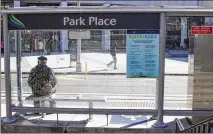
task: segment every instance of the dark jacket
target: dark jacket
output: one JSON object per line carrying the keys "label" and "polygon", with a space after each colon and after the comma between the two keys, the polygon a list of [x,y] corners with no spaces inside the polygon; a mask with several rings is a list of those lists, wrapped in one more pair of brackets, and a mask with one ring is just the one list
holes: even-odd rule
{"label": "dark jacket", "polygon": [[56,92],[56,88],[55,87],[57,83],[56,78],[52,69],[46,65],[36,65],[31,71],[29,75],[28,81],[28,85],[31,87],[34,97],[46,96],[50,96],[52,94]]}

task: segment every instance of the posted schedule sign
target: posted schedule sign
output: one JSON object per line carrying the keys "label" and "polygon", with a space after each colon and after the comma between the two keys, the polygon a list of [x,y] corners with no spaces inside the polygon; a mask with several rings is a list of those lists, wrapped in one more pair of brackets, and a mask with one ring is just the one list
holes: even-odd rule
{"label": "posted schedule sign", "polygon": [[158,78],[159,76],[159,30],[127,30],[126,40],[127,48],[127,78],[150,77],[148,78]]}

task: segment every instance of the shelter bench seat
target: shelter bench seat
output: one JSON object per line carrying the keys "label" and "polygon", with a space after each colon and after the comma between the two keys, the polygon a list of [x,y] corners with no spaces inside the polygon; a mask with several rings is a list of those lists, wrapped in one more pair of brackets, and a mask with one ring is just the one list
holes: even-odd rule
{"label": "shelter bench seat", "polygon": [[[81,102],[89,102],[89,108],[93,108],[93,103],[96,102],[105,102],[106,100],[106,98],[100,99],[101,98],[97,99],[87,99],[83,98],[80,94],[77,98],[76,96],[76,99],[64,99],[56,98],[56,94],[51,95],[53,96],[36,97],[35,97],[32,95],[27,96],[25,99],[25,100],[30,101],[39,101],[40,107],[45,107],[45,103],[48,102],[53,101],[57,102],[58,101],[65,101],[76,102],[74,101]],[[92,114],[89,114],[89,119],[87,120],[92,120],[93,118]],[[44,118],[46,114],[47,113],[42,113],[42,118]],[[107,116],[107,123],[108,121],[108,114]],[[56,113],[57,115],[58,117],[58,113]]]}

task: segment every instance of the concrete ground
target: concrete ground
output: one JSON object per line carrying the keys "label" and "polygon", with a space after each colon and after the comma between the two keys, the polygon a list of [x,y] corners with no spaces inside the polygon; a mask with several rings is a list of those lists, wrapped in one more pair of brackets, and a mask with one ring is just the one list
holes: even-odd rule
{"label": "concrete ground", "polygon": [[[117,66],[118,70],[114,70],[112,67],[108,68],[107,67],[107,63],[108,63],[113,60],[112,59],[111,55],[107,53],[82,53],[81,56],[82,72],[85,72],[86,69],[88,73],[108,74],[111,73],[126,73],[126,54],[122,53],[118,53],[117,56]],[[68,54],[59,54],[55,55],[51,55],[45,56],[49,59],[47,65],[54,69],[55,73],[75,73],[76,71],[76,64],[75,62],[71,62],[71,68],[70,65],[70,55]],[[188,74],[188,58],[186,57],[179,57],[175,58],[166,58],[165,63],[165,73],[168,74]],[[37,63],[37,57],[39,56],[26,56],[22,58],[22,65],[21,63],[22,68],[22,72],[28,73]],[[11,60],[10,64],[12,72],[16,72],[16,58],[11,56],[10,60]],[[1,71],[4,72],[4,58],[1,58]]]}
{"label": "concrete ground", "polygon": [[[14,132],[13,128],[17,125],[20,127],[16,128],[15,132],[48,132],[53,131],[48,127],[54,127],[55,129],[58,128],[58,130],[62,131],[60,127],[64,127],[67,132],[107,132],[112,131],[113,128],[115,132],[138,132],[142,133],[149,132],[173,132],[175,128],[175,121],[174,123],[175,118],[178,118],[184,121],[185,121],[184,126],[184,127],[188,127],[189,125],[185,118],[181,116],[177,117],[168,116],[164,116],[164,121],[168,126],[164,129],[154,129],[152,125],[156,123],[156,120],[154,120],[150,119],[151,115],[146,115],[148,116],[142,115],[109,115],[108,118],[108,124],[107,121],[107,116],[105,115],[93,115],[93,119],[89,122],[88,119],[89,115],[66,114],[59,114],[57,117],[57,114],[48,114],[50,115],[46,115],[43,119],[40,115],[34,116],[30,115],[24,116],[24,119],[20,118],[17,120],[19,121],[12,125],[14,125],[14,127],[8,126],[4,126],[3,124],[3,130],[9,132]],[[5,103],[0,106],[4,109],[0,110],[2,111],[2,116],[0,117],[4,117],[4,113]],[[23,127],[27,128],[31,128],[31,130],[21,130],[19,129]],[[37,130],[31,127],[42,127],[43,129],[39,130]],[[9,127],[12,130],[8,130]],[[46,129],[45,131],[44,129],[45,127]]]}

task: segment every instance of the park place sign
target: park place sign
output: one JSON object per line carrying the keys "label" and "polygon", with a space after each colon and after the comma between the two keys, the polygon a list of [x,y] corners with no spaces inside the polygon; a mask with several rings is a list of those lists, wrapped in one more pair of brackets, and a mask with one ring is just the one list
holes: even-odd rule
{"label": "park place sign", "polygon": [[106,18],[104,19],[96,17],[89,17],[87,20],[82,18],[82,17],[77,18],[79,19],[68,18],[70,17],[64,17],[64,26],[68,25],[73,26],[79,25],[81,26],[85,26],[86,24],[88,25],[103,26],[111,26],[116,25],[116,19],[113,18],[111,19]]}
{"label": "park place sign", "polygon": [[8,17],[8,29],[11,30],[28,30],[33,29],[37,30],[42,29],[53,29],[57,30],[62,29],[142,29],[147,30],[152,29],[152,30],[156,29],[157,30],[160,26],[159,21],[160,23],[160,14],[158,13],[55,13],[53,14],[9,14]]}

